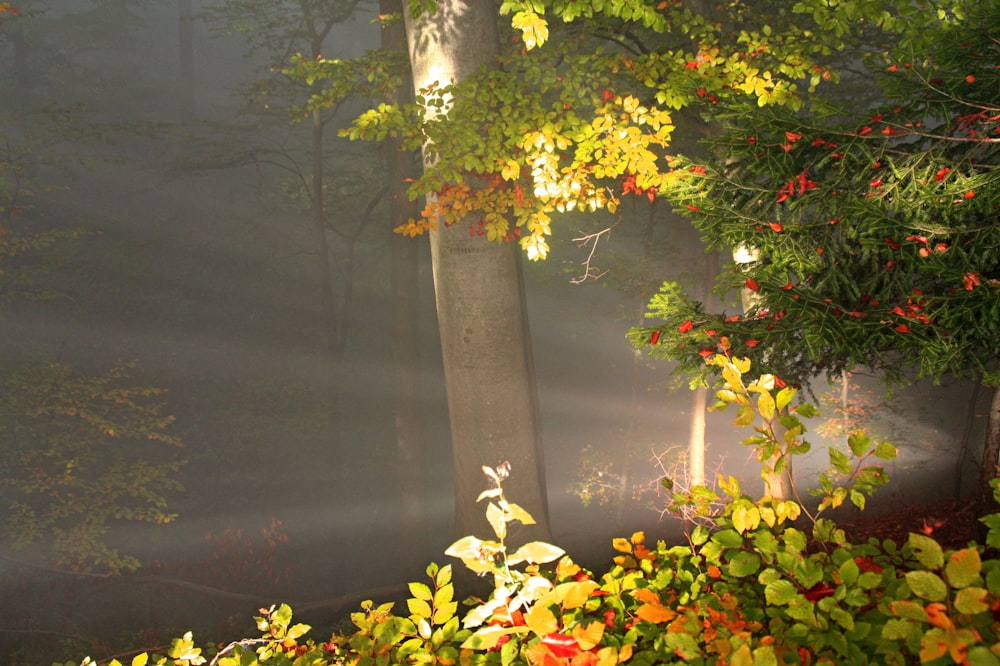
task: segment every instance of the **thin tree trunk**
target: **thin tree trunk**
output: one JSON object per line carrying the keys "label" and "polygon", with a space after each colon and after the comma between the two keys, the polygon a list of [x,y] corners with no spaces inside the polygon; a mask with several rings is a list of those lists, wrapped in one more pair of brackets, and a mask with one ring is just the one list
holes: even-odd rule
{"label": "thin tree trunk", "polygon": [[997,477],[997,465],[1000,458],[1000,387],[995,387],[989,411],[988,424],[980,470],[979,497],[979,512],[983,514],[997,511],[997,505],[993,498],[993,491],[990,485],[991,481]]}
{"label": "thin tree trunk", "polygon": [[[778,462],[778,455],[762,462],[765,466],[763,474],[765,486],[765,496],[780,500],[791,499],[793,494],[792,481],[792,466],[790,458],[786,460],[786,466],[783,472],[776,472],[775,468]],[[760,256],[760,249],[742,246],[735,249],[733,253],[734,260],[738,263],[750,263],[758,260]],[[744,287],[741,291],[744,315],[750,313],[757,307],[759,298],[757,294]],[[785,430],[776,417],[772,424],[773,434],[780,443]]]}
{"label": "thin tree trunk", "polygon": [[[418,241],[391,231],[419,213],[419,207],[407,196],[407,181],[420,175],[414,153],[402,150],[400,141],[390,138],[384,145],[387,172],[390,215],[390,283],[393,378],[397,468],[399,477],[401,538],[402,549],[414,552],[421,543],[425,525],[423,496],[424,478],[422,450],[424,446],[422,391],[420,378],[419,293]],[[381,44],[384,49],[406,52],[406,36],[402,25],[396,24],[382,28]],[[412,101],[412,81],[406,80],[389,96],[388,102],[401,104]],[[401,13],[403,9],[401,0],[380,0],[380,13],[385,14]]]}
{"label": "thin tree trunk", "polygon": [[[451,427],[455,478],[456,526],[457,535],[493,536],[482,507],[475,500],[488,483],[480,468],[510,461],[512,475],[505,483],[506,496],[532,513],[538,525],[525,529],[515,529],[509,536],[512,543],[549,538],[549,524],[539,420],[519,246],[513,243],[493,243],[469,233],[469,219],[448,227],[440,226],[430,234],[435,293]],[[483,67],[496,67],[500,48],[495,3],[478,0],[441,0],[436,11],[415,19],[406,12],[407,35],[415,91],[434,83],[460,82]]]}
{"label": "thin tree trunk", "polygon": [[320,110],[314,110],[311,119],[311,220],[321,293],[321,302],[325,345],[326,371],[323,378],[324,386],[325,408],[327,412],[331,443],[336,444],[340,439],[340,403],[338,386],[341,342],[339,333],[339,320],[333,286],[334,277],[326,228],[326,215],[323,186],[324,174],[323,148],[324,138],[324,125]]}
{"label": "thin tree trunk", "polygon": [[958,453],[956,457],[953,481],[953,495],[955,500],[961,500],[965,465],[970,456],[970,447],[977,414],[980,395],[982,388],[982,383],[978,381],[973,381],[966,412],[966,418],[963,430]]}

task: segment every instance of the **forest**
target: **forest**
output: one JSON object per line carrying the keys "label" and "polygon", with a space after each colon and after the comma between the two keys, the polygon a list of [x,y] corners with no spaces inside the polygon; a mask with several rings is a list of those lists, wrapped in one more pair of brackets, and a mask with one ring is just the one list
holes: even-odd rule
{"label": "forest", "polygon": [[14,0],[0,3],[0,383],[0,591],[0,663],[16,665],[491,664],[1000,664],[1000,390],[1000,175],[1000,5],[993,1],[800,0]]}

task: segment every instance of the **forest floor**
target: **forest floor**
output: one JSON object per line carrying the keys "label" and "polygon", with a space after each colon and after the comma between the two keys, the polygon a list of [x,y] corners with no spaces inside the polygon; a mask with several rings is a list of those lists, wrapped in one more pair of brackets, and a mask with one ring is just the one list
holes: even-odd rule
{"label": "forest floor", "polygon": [[849,541],[856,544],[865,542],[873,537],[883,541],[889,538],[899,545],[907,542],[910,532],[931,536],[945,548],[957,549],[966,547],[970,541],[983,542],[985,528],[978,518],[971,502],[950,500],[924,504],[904,504],[869,515],[864,514],[855,520],[837,523],[847,535]]}

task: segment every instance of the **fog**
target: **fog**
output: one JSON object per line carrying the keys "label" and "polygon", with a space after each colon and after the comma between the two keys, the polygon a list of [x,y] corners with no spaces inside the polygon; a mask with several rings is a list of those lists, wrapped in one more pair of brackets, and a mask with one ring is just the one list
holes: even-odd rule
{"label": "fog", "polygon": [[[179,71],[178,2],[23,1],[19,28],[10,19],[0,27],[2,82],[0,114],[7,143],[34,142],[22,157],[35,186],[20,220],[35,229],[79,229],[83,234],[50,250],[59,260],[43,283],[52,298],[14,298],[0,314],[3,368],[58,360],[83,373],[100,373],[119,360],[134,362],[133,382],[165,389],[165,412],[177,417],[169,431],[184,442],[183,491],[169,493],[176,521],[157,526],[121,522],[108,536],[112,544],[139,558],[144,568],[124,578],[93,578],[54,571],[44,541],[25,547],[0,542],[0,584],[6,601],[0,613],[0,661],[14,664],[27,647],[65,639],[64,661],[125,643],[144,648],[144,630],[159,636],[195,629],[202,640],[227,641],[253,630],[252,615],[263,605],[288,601],[318,627],[334,626],[363,598],[395,598],[402,583],[418,578],[429,561],[447,563],[443,551],[454,538],[450,442],[426,238],[413,240],[421,246],[420,315],[411,332],[419,340],[425,440],[420,469],[424,518],[421,543],[401,548],[390,351],[388,217],[382,205],[359,240],[355,301],[340,384],[345,419],[333,447],[321,396],[326,361],[318,276],[310,256],[307,213],[286,195],[288,178],[263,162],[226,166],[251,135],[260,145],[292,151],[308,128],[270,116],[246,114],[246,86],[271,76],[265,54],[249,56],[241,35],[219,36],[205,19],[194,21],[193,108],[187,108]],[[650,283],[697,276],[704,253],[690,225],[658,208],[652,261],[640,262],[640,233],[627,223],[646,215],[643,201],[625,205],[624,221],[603,240],[593,261],[609,274],[577,284],[590,251],[570,239],[602,227],[602,220],[558,219],[552,257],[525,266],[554,541],[585,565],[599,569],[611,557],[610,538],[643,528],[651,538],[680,539],[677,521],[660,515],[663,501],[647,493],[624,506],[584,505],[575,489],[602,462],[628,456],[633,481],[655,489],[660,473],[653,457],[687,444],[691,393],[665,367],[636,356],[624,337],[629,327],[643,322],[633,265],[644,263]],[[887,468],[894,483],[878,499],[885,504],[927,498],[927,487],[950,489],[956,450],[966,418],[970,387],[956,382],[937,387],[922,383],[901,392],[873,421],[873,429],[899,444],[902,456]],[[709,473],[735,474],[752,493],[761,481],[727,414],[709,415]],[[330,57],[346,57],[377,46],[378,32],[367,12],[335,30],[327,41]],[[10,121],[31,110],[72,109],[87,130],[69,131],[70,120]],[[331,165],[348,172],[364,148],[329,139]],[[815,452],[800,464],[806,478],[827,455],[817,435]],[[363,192],[337,214],[349,219],[364,207]],[[881,403],[877,381],[859,376],[856,380]],[[273,550],[260,535],[278,522]],[[970,441],[979,445],[983,425],[977,416]],[[38,136],[61,129],[67,134],[49,142]],[[820,379],[813,388],[818,396],[830,390]],[[195,1],[196,14],[214,5]]]}

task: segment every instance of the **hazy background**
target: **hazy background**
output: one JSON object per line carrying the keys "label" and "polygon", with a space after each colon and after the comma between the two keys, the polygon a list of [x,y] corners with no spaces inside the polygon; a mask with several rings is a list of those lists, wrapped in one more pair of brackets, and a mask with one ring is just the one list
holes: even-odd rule
{"label": "hazy background", "polygon": [[[9,141],[67,129],[29,152],[26,159],[37,188],[24,215],[39,228],[79,228],[87,234],[54,250],[61,262],[49,281],[57,298],[12,302],[0,314],[0,361],[5,368],[57,359],[82,371],[101,372],[118,360],[134,361],[136,382],[167,388],[167,412],[177,417],[172,432],[185,442],[184,492],[174,497],[175,524],[117,530],[113,542],[141,558],[146,567],[132,579],[95,581],[31,568],[31,553],[0,544],[0,586],[7,600],[0,611],[0,661],[29,640],[87,638],[97,647],[123,640],[141,647],[145,629],[177,633],[193,628],[221,642],[253,629],[251,617],[260,605],[284,601],[314,609],[305,615],[315,624],[334,623],[340,611],[328,601],[412,580],[453,541],[450,446],[426,240],[418,238],[423,254],[421,315],[411,331],[421,342],[427,441],[423,457],[427,529],[420,547],[400,551],[388,312],[388,219],[382,206],[358,244],[357,313],[350,328],[341,442],[331,448],[319,394],[324,355],[318,279],[311,260],[306,216],[287,195],[282,171],[263,164],[228,165],[250,131],[264,144],[292,151],[305,127],[245,112],[247,84],[271,76],[264,56],[247,58],[241,36],[220,37],[200,19],[194,26],[193,110],[186,107],[179,71],[178,2],[23,1],[20,32],[0,31],[0,118],[9,119],[30,109],[68,109],[73,120],[40,119],[0,124],[0,137]],[[644,495],[624,508],[584,505],[575,489],[605,463],[630,455],[633,480],[657,486],[654,456],[687,444],[690,397],[685,385],[634,354],[624,337],[628,326],[642,322],[638,275],[654,286],[665,279],[700,280],[702,251],[690,226],[657,207],[653,257],[642,261],[637,220],[645,220],[649,209],[643,198],[624,207],[624,220],[601,245],[594,264],[610,270],[604,278],[574,285],[589,251],[569,241],[610,221],[559,220],[551,259],[526,266],[554,539],[580,562],[599,569],[610,557],[610,538],[642,528],[653,537],[677,539],[677,525],[659,516],[655,495]],[[882,504],[949,497],[954,450],[965,420],[970,387],[918,385],[881,411],[874,428],[904,449],[888,470],[894,482],[880,499]],[[754,488],[757,472],[724,413],[709,417],[709,470],[736,474]],[[329,57],[349,56],[377,46],[378,31],[368,13],[337,30],[328,41]],[[348,171],[367,147],[329,141],[330,151],[343,151],[340,168]],[[814,469],[826,456],[821,450],[802,469]],[[875,383],[867,381],[874,404],[883,396]],[[196,14],[213,4],[195,1]]]}

